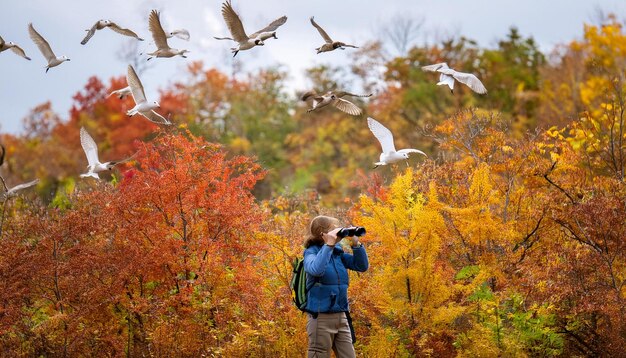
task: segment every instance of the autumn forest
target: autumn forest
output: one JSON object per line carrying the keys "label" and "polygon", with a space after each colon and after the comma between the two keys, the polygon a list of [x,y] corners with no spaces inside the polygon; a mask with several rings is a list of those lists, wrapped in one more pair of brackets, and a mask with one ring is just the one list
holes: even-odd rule
{"label": "autumn forest", "polygon": [[[626,340],[626,32],[622,23],[609,15],[603,23],[582,25],[579,38],[542,53],[535,41],[512,28],[488,49],[463,36],[452,36],[435,43],[390,51],[382,42],[371,42],[348,54],[350,67],[318,66],[307,70],[308,81],[318,92],[340,87],[375,95],[353,101],[366,112],[356,117],[328,108],[310,113],[287,83],[288,74],[279,66],[243,73],[227,73],[190,60],[182,80],[160,91],[160,112],[174,124],[168,127],[125,116],[134,99],[107,95],[126,85],[125,73],[110,79],[92,77],[75,95],[69,115],[54,113],[51,103],[42,103],[25,116],[23,134],[0,134],[6,153],[0,172],[9,187],[39,177],[38,185],[0,202],[0,356],[47,357],[300,357],[307,349],[306,316],[293,305],[289,287],[293,259],[302,255],[307,226],[313,217],[322,213],[368,229],[363,239],[371,265],[365,273],[351,272],[349,294],[359,357],[623,357]],[[397,148],[419,148],[429,155],[372,169],[382,149],[365,123],[370,115],[393,131]],[[436,75],[422,71],[420,66],[440,62],[477,75],[490,92],[480,96],[462,85],[451,91],[434,83]],[[87,164],[78,133],[82,126],[95,138],[101,160],[131,159],[96,179],[79,177]]]}

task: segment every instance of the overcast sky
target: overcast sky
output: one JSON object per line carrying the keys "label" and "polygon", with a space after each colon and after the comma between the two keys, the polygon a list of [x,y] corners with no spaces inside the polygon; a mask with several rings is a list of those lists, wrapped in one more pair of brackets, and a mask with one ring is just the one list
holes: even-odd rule
{"label": "overcast sky", "polygon": [[[305,86],[304,69],[323,63],[345,63],[349,49],[316,55],[314,49],[324,42],[308,20],[311,15],[335,39],[358,45],[376,37],[375,31],[398,14],[424,19],[422,40],[436,33],[460,34],[477,41],[482,46],[494,46],[497,40],[504,37],[511,26],[517,26],[523,36],[533,36],[543,51],[548,51],[556,45],[581,37],[584,23],[594,21],[598,10],[615,13],[621,18],[626,17],[626,0],[396,0],[378,1],[356,0],[317,0],[313,1],[289,0],[233,0],[233,6],[240,16],[248,33],[258,30],[279,16],[287,15],[289,21],[278,30],[278,40],[268,40],[266,46],[239,53],[235,59],[231,58],[228,49],[232,43],[211,39],[216,35],[228,35],[220,10],[221,0],[150,0],[142,1],[120,0],[97,1],[91,0],[6,0],[0,7],[0,36],[21,46],[33,60],[28,62],[9,51],[0,53],[0,131],[16,134],[22,130],[22,118],[35,106],[50,100],[55,111],[63,118],[67,118],[74,94],[83,88],[90,76],[96,75],[107,84],[110,77],[125,74],[127,65],[116,53],[131,40],[107,29],[100,31],[84,46],[79,45],[87,30],[97,19],[109,19],[136,32],[147,41],[140,42],[139,51],[152,52],[153,46],[147,26],[148,13],[153,8],[161,11],[161,20],[165,29],[187,28],[191,34],[190,42],[176,39],[170,40],[170,47],[191,50],[187,58],[152,59],[153,65],[140,75],[148,96],[157,100],[158,92],[185,74],[185,66],[192,60],[202,60],[206,66],[217,67],[230,73],[234,60],[248,70],[280,63],[290,74],[290,87],[302,90]],[[47,39],[57,56],[66,55],[72,60],[45,72],[46,61],[28,36],[27,26],[29,22]]]}

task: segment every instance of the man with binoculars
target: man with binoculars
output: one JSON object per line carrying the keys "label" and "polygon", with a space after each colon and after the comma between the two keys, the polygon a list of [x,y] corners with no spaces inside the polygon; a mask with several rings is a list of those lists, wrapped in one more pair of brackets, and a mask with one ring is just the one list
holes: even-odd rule
{"label": "man with binoculars", "polygon": [[[304,261],[304,269],[307,275],[306,283],[307,297],[306,311],[308,312],[307,330],[308,336],[308,357],[330,357],[331,348],[338,358],[356,357],[353,344],[355,339],[349,314],[347,291],[349,283],[348,269],[360,272],[367,271],[369,264],[365,249],[359,241],[359,237],[364,235],[366,231],[364,227],[352,227],[342,228],[338,219],[326,216],[317,216],[312,221],[309,227],[309,233],[305,242]],[[337,245],[345,236],[351,239],[352,254],[347,253]]]}

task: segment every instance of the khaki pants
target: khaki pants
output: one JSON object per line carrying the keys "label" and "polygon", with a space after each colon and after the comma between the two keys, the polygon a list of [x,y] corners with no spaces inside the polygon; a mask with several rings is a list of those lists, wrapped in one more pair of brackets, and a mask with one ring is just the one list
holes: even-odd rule
{"label": "khaki pants", "polygon": [[344,312],[338,313],[319,313],[315,320],[309,313],[307,322],[308,344],[308,357],[330,357],[331,348],[334,351],[337,358],[351,358],[356,357],[354,348],[352,342],[351,334],[347,319]]}

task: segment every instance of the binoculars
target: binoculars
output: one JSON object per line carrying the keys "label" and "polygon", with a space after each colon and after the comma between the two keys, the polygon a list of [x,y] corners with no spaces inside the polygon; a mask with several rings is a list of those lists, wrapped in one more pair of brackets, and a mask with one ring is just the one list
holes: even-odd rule
{"label": "binoculars", "polygon": [[365,235],[367,230],[363,227],[353,227],[351,228],[341,228],[337,233],[337,237],[342,239],[345,237],[355,236],[359,237]]}

